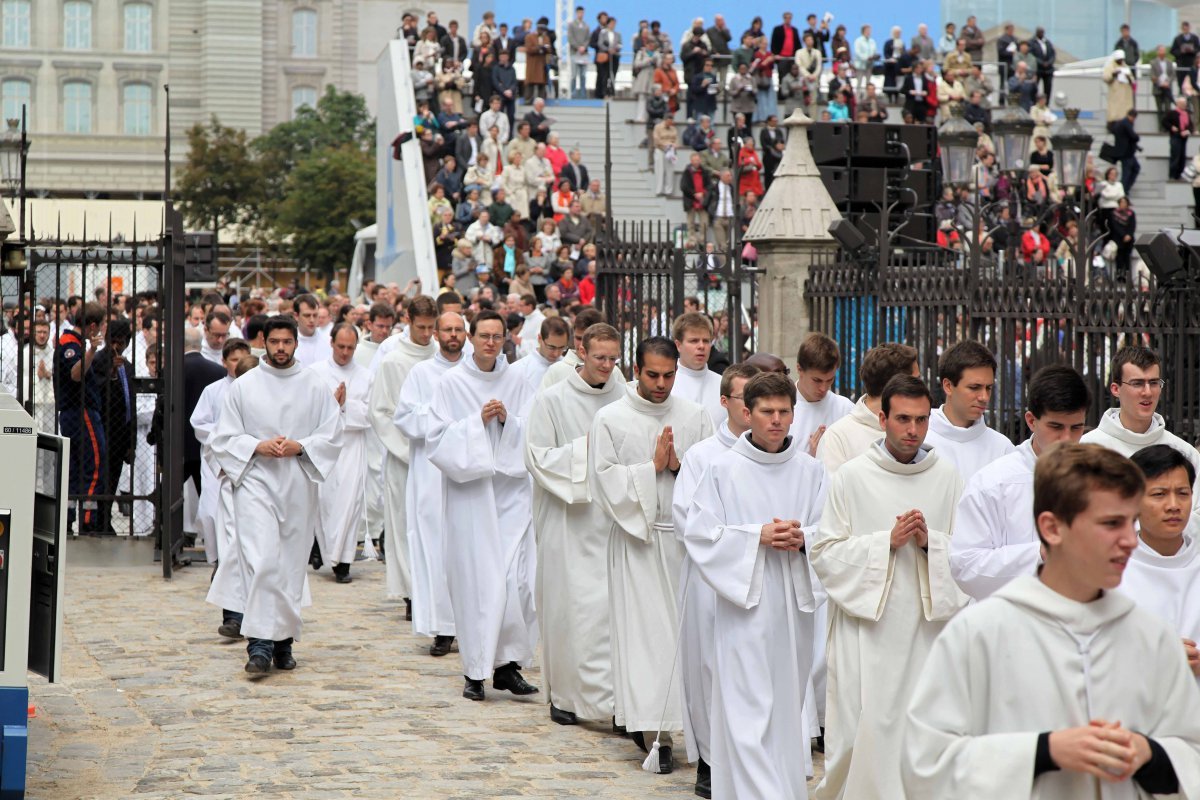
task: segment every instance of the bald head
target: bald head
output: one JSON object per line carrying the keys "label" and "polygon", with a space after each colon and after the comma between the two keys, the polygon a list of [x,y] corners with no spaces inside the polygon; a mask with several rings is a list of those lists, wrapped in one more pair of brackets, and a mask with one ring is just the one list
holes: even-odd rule
{"label": "bald head", "polygon": [[757,367],[765,372],[769,372],[783,374],[787,374],[788,370],[783,360],[773,354],[762,352],[756,353],[746,359],[744,363]]}
{"label": "bald head", "polygon": [[201,349],[201,344],[202,334],[200,329],[189,326],[184,326],[184,352],[199,352]]}

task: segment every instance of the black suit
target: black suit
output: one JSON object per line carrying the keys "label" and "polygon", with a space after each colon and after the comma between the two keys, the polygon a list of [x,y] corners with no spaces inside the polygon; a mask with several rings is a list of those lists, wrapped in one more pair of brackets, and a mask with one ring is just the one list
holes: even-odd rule
{"label": "black suit", "polygon": [[[471,137],[465,129],[459,133],[456,139],[455,148],[455,155],[458,172],[460,176],[464,174],[468,168],[472,154],[479,154],[481,147],[481,139],[478,135]],[[474,151],[471,145],[472,137],[475,143]]]}
{"label": "black suit", "polygon": [[782,153],[776,150],[775,146],[781,142],[786,142],[786,134],[784,129],[778,127],[774,128],[764,127],[760,132],[760,145],[765,174],[765,188],[769,188],[775,173],[782,159]]}
{"label": "black suit", "polygon": [[1052,88],[1056,51],[1049,39],[1041,40],[1034,38],[1029,41],[1030,51],[1037,60],[1037,77],[1041,80],[1043,87],[1043,92],[1048,99],[1053,97]]}
{"label": "black suit", "polygon": [[456,62],[461,63],[465,61],[469,52],[465,39],[461,36],[456,36],[452,37],[447,35],[440,39],[439,43],[441,47],[443,60],[450,59]]}
{"label": "black suit", "polygon": [[547,122],[546,115],[540,114],[531,109],[523,118],[524,121],[530,124],[530,137],[540,143],[545,143],[550,131],[549,124],[545,130],[539,130],[539,126]]}
{"label": "black suit", "polygon": [[519,45],[516,39],[510,35],[504,39],[497,36],[492,43],[492,49],[496,56],[497,64],[499,61],[499,56],[500,52],[507,52],[509,55],[509,64],[512,65],[516,63],[516,53]]}
{"label": "black suit", "polygon": [[1115,158],[1120,162],[1122,170],[1121,181],[1128,196],[1140,170],[1140,165],[1136,156],[1140,135],[1136,132],[1133,121],[1127,116],[1110,124],[1110,130],[1114,135],[1114,142]]}
{"label": "black suit", "polygon": [[[111,344],[96,354],[89,371],[88,380],[95,382],[100,400],[100,415],[106,438],[107,449],[101,454],[104,461],[104,485],[99,493],[106,495],[118,494],[123,464],[132,462],[136,410],[134,394],[127,362],[123,362],[118,366],[114,365],[113,351]],[[98,530],[111,533],[111,500],[98,500]]]}
{"label": "black suit", "polygon": [[587,188],[589,184],[589,174],[587,168],[582,162],[578,164],[577,165],[570,161],[564,166],[560,174],[560,180],[564,179],[568,181],[572,192],[578,192]]}
{"label": "black suit", "polygon": [[1173,180],[1179,179],[1186,163],[1186,148],[1189,137],[1183,135],[1184,131],[1191,127],[1191,119],[1185,127],[1181,123],[1181,116],[1178,108],[1173,108],[1165,115],[1164,122],[1169,134],[1169,178]]}
{"label": "black suit", "polygon": [[195,435],[190,419],[205,388],[210,384],[222,379],[226,376],[226,370],[220,365],[208,360],[198,352],[190,352],[184,354],[183,365],[184,391],[184,473],[185,481],[189,478],[194,478],[197,495],[200,490],[200,445]]}

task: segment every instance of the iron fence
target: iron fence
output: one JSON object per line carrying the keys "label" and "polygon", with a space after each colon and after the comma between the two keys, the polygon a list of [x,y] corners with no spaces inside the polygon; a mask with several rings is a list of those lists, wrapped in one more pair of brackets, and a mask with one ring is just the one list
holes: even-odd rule
{"label": "iron fence", "polygon": [[675,244],[676,234],[666,223],[615,222],[612,235],[603,239],[598,250],[597,290],[596,305],[623,335],[622,362],[626,375],[631,374],[637,343],[649,336],[671,336],[671,322],[693,305],[709,314],[715,321],[714,358],[735,361],[754,351],[757,340],[757,294],[759,270],[735,253],[709,245],[703,249],[689,249]]}
{"label": "iron fence", "polygon": [[865,350],[883,341],[901,341],[918,349],[921,372],[938,396],[937,359],[947,346],[967,337],[988,345],[1000,362],[988,423],[1018,443],[1029,435],[1023,419],[1026,382],[1043,365],[1065,363],[1081,371],[1093,394],[1089,420],[1093,425],[1111,404],[1109,362],[1120,347],[1133,344],[1153,347],[1161,356],[1166,384],[1159,408],[1173,431],[1192,442],[1200,436],[1200,293],[1183,287],[1160,287],[1153,281],[1118,283],[1091,280],[1087,265],[1074,261],[1048,268],[996,269],[993,264],[943,250],[894,251],[881,269],[840,255],[812,268],[804,291],[814,328],[837,339],[844,355],[835,388],[844,395],[857,396],[862,390],[857,369]]}

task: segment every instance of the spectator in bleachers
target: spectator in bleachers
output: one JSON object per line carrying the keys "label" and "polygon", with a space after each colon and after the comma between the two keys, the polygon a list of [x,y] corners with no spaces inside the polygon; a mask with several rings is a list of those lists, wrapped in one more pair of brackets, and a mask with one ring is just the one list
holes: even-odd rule
{"label": "spectator in bleachers", "polygon": [[1165,121],[1169,137],[1169,159],[1168,174],[1170,180],[1180,180],[1186,163],[1186,149],[1193,123],[1188,105],[1187,97],[1180,97],[1175,99],[1175,107],[1167,113]]}
{"label": "spectator in bleachers", "polygon": [[1030,40],[1021,40],[1017,45],[1017,51],[1013,58],[1013,75],[1016,71],[1017,64],[1024,63],[1030,76],[1036,78],[1038,64],[1036,56],[1032,53]]}
{"label": "spectator in bleachers", "polygon": [[847,89],[843,88],[835,90],[831,90],[830,98],[826,110],[830,122],[846,122],[851,120],[850,104],[848,100]]}
{"label": "spectator in bleachers", "polygon": [[826,46],[830,38],[828,18],[818,23],[818,18],[816,14],[811,13],[807,16],[806,21],[808,26],[803,33],[805,35],[811,35],[813,40],[813,45],[820,53],[823,59],[828,58],[828,52]]}
{"label": "spectator in bleachers", "polygon": [[897,103],[900,95],[903,78],[900,69],[900,60],[906,50],[903,40],[900,26],[893,26],[891,30],[891,37],[883,44],[883,88],[890,102]]}
{"label": "spectator in bleachers", "polygon": [[1159,45],[1156,49],[1156,54],[1150,65],[1150,79],[1157,110],[1157,115],[1161,126],[1166,114],[1172,106],[1173,98],[1173,85],[1176,79],[1177,69],[1175,63],[1167,57],[1167,48],[1163,45]]}
{"label": "spectator in bleachers", "polygon": [[951,75],[956,79],[965,78],[970,72],[973,63],[971,57],[966,51],[966,40],[960,37],[955,44],[954,49],[944,57],[942,64],[943,75]]}
{"label": "spectator in bleachers", "polygon": [[441,46],[438,39],[438,32],[433,27],[426,27],[421,33],[420,38],[414,50],[414,61],[419,61],[429,67],[434,67],[441,58]]}
{"label": "spectator in bleachers", "polygon": [[860,30],[860,36],[855,39],[853,52],[854,58],[853,64],[858,76],[858,90],[862,91],[865,85],[870,79],[876,64],[880,58],[880,53],[876,41],[871,37],[871,25],[863,25]]}
{"label": "spectator in bleachers", "polygon": [[446,35],[440,39],[441,57],[443,61],[450,60],[461,64],[468,56],[468,45],[464,38],[458,34],[458,24],[456,20],[451,20],[448,24]]}
{"label": "spectator in bleachers", "polygon": [[539,97],[532,101],[532,108],[521,120],[529,126],[529,136],[534,142],[545,143],[550,132],[552,120],[545,115],[545,101]]}
{"label": "spectator in bleachers", "polygon": [[481,149],[482,143],[479,132],[479,126],[476,118],[470,118],[458,137],[455,146],[455,156],[460,175],[464,177],[468,168],[477,162]]}
{"label": "spectator in bleachers", "polygon": [[988,109],[984,107],[982,93],[977,89],[970,91],[967,103],[964,107],[964,119],[973,125],[979,124],[983,125],[985,129],[990,126],[990,113]]}
{"label": "spectator in bleachers", "polygon": [[510,55],[508,49],[498,49],[497,54],[497,63],[492,67],[491,78],[492,88],[500,98],[503,110],[508,120],[511,131],[515,115],[515,108],[518,85],[515,70],[510,62]]}
{"label": "spectator in bleachers", "polygon": [[697,18],[693,20],[691,28],[683,36],[680,43],[679,58],[684,71],[684,81],[690,85],[694,76],[705,69],[706,62],[711,62],[712,52],[711,44],[704,29],[702,19]]}
{"label": "spectator in bleachers", "polygon": [[1039,26],[1036,30],[1034,38],[1029,41],[1030,51],[1037,61],[1037,78],[1042,82],[1042,92],[1048,96],[1052,96],[1052,91],[1054,68],[1057,56],[1054,44],[1047,38],[1044,27]]}
{"label": "spectator in bleachers", "polygon": [[443,206],[440,210],[439,219],[433,226],[436,265],[440,271],[448,271],[452,266],[452,260],[455,247],[461,236],[461,231],[456,224],[451,209]]}
{"label": "spectator in bleachers", "polygon": [[572,85],[570,89],[570,96],[574,99],[581,99],[587,97],[587,84],[588,50],[591,31],[588,25],[584,19],[585,11],[582,6],[576,6],[574,17],[567,27],[568,45],[572,71]]}
{"label": "spectator in bleachers", "polygon": [[560,139],[557,133],[551,131],[548,135],[546,141],[546,157],[549,161],[553,170],[556,181],[561,177],[561,173],[568,161],[568,155],[561,147],[559,143]]}
{"label": "spectator in bleachers", "polygon": [[752,19],[750,25],[740,38],[744,38],[748,33],[756,44],[759,39],[766,37],[767,34],[764,28],[764,24],[761,16],[756,15]]}
{"label": "spectator in bleachers", "polygon": [[1011,76],[1014,70],[1014,59],[1019,49],[1017,39],[1014,32],[1014,25],[1010,22],[1006,22],[1003,27],[1003,33],[996,39],[996,58],[1000,67],[1000,78],[1003,84]]}
{"label": "spectator in bleachers", "polygon": [[527,121],[523,120],[516,125],[516,136],[510,140],[505,149],[506,158],[516,151],[522,156],[523,161],[533,156],[536,150],[537,142],[531,137],[531,126]]}
{"label": "spectator in bleachers", "polygon": [[[714,137],[711,141],[708,148],[701,154],[701,163],[711,179],[716,180],[722,172],[731,166],[730,156],[723,152],[722,140],[718,137]],[[734,140],[731,137],[731,148]]]}
{"label": "spectator in bleachers", "polygon": [[725,86],[730,63],[731,47],[733,33],[726,24],[726,20],[722,14],[715,14],[714,19],[714,24],[705,31],[707,35],[716,67],[718,79],[718,85]]}
{"label": "spectator in bleachers", "polygon": [[959,33],[959,37],[965,40],[967,53],[971,58],[973,63],[981,63],[983,58],[983,47],[986,39],[977,24],[977,16],[971,15],[967,17],[966,23]]}
{"label": "spectator in bleachers", "polygon": [[493,127],[497,127],[497,135],[496,139],[499,145],[503,146],[509,141],[510,135],[509,119],[502,107],[502,98],[498,95],[491,95],[489,99],[489,107],[480,115],[478,120],[480,130],[487,134]]}
{"label": "spectator in bleachers", "polygon": [[514,35],[510,35],[507,23],[501,23],[498,28],[497,32],[493,36],[493,51],[496,55],[498,64],[500,61],[500,55],[507,52],[508,58],[508,62],[511,66],[516,63],[516,58],[517,52],[523,41]]}
{"label": "spectator in bleachers", "polygon": [[562,244],[569,246],[574,251],[590,238],[591,233],[590,226],[583,215],[581,203],[577,200],[571,204],[568,214],[558,223],[558,232]]}
{"label": "spectator in bleachers", "polygon": [[[480,212],[484,210],[490,202],[490,189],[485,203],[479,183],[469,183],[464,188],[467,197],[460,203],[455,211],[455,222],[464,229],[478,218]],[[468,170],[468,180],[472,177],[472,171]],[[474,167],[470,169],[478,169]]]}
{"label": "spectator in bleachers", "polygon": [[682,137],[683,144],[698,152],[702,152],[708,148],[716,132],[712,125],[711,118],[704,114],[691,123],[685,130]]}
{"label": "spectator in bleachers", "polygon": [[410,63],[415,63],[414,56],[415,48],[420,38],[420,30],[416,16],[407,12],[402,17],[402,24],[399,33],[399,37],[405,41],[409,52]]}
{"label": "spectator in bleachers", "polygon": [[883,122],[887,120],[888,114],[885,101],[878,93],[875,84],[867,83],[864,92],[857,98],[856,109],[858,113],[865,113],[867,122]]}
{"label": "spectator in bleachers", "polygon": [[662,87],[657,83],[652,83],[650,95],[646,99],[646,136],[638,146],[642,148],[648,147],[651,139],[654,127],[668,114],[668,104],[662,92]]}
{"label": "spectator in bleachers", "polygon": [[653,156],[655,196],[670,196],[672,190],[676,152],[679,142],[678,132],[675,126],[673,116],[667,116],[653,129],[653,141],[654,151]]}
{"label": "spectator in bleachers", "polygon": [[[528,209],[530,197],[529,190],[529,184],[521,150],[510,148],[508,155],[509,163],[504,169],[500,179],[500,184],[507,200],[513,209]],[[501,225],[505,224],[507,220],[496,219],[496,223]]]}
{"label": "spectator in bleachers", "polygon": [[786,134],[784,129],[778,126],[778,116],[772,116],[767,119],[764,128],[760,131],[759,139],[764,170],[764,179],[765,187],[769,188],[774,177],[775,172],[781,162],[786,145]]}
{"label": "spectator in bleachers", "polygon": [[476,114],[485,113],[495,92],[492,82],[493,68],[495,64],[495,55],[488,44],[485,48],[473,52],[471,58],[472,107]]}
{"label": "spectator in bleachers", "polygon": [[680,184],[683,206],[687,217],[688,235],[698,242],[705,241],[709,224],[707,205],[713,182],[701,165],[701,155],[697,152],[692,152],[688,167],[681,173]]}
{"label": "spectator in bleachers", "polygon": [[914,120],[918,122],[925,122],[928,118],[930,94],[936,96],[936,88],[929,77],[925,73],[925,62],[919,60],[914,63],[912,72],[906,77],[902,92],[905,98],[905,109],[911,113]]}
{"label": "spectator in bleachers", "polygon": [[700,70],[692,75],[688,85],[688,113],[690,117],[710,116],[715,115],[717,106],[717,93],[719,89],[712,59],[706,57]]}
{"label": "spectator in bleachers", "polygon": [[620,35],[616,30],[616,19],[603,14],[604,22],[591,36],[591,44],[595,51],[595,60],[597,74],[595,92],[597,98],[611,97],[615,92],[614,81],[618,70],[621,41]]}
{"label": "spectator in bleachers", "polygon": [[1140,171],[1140,163],[1137,158],[1140,136],[1136,131],[1135,123],[1139,112],[1134,108],[1130,108],[1122,119],[1110,124],[1110,130],[1114,135],[1114,155],[1121,165],[1121,182],[1128,197]]}
{"label": "spectator in bleachers", "polygon": [[1131,277],[1131,257],[1137,234],[1136,214],[1132,208],[1128,197],[1122,197],[1118,202],[1117,208],[1113,211],[1110,223],[1110,230],[1111,240],[1117,244],[1117,250],[1114,265],[1114,276],[1118,282],[1126,282]]}
{"label": "spectator in bleachers", "polygon": [[485,11],[482,17],[482,21],[476,26],[472,34],[472,38],[471,43],[473,47],[478,47],[484,42],[483,37],[485,33],[489,41],[494,39],[497,31],[495,23],[494,11]]}
{"label": "spectator in bleachers", "polygon": [[1115,50],[1103,66],[1102,79],[1107,86],[1106,120],[1110,123],[1122,118],[1127,110],[1134,105],[1134,73],[1126,61],[1126,53],[1121,50]]}
{"label": "spectator in bleachers", "polygon": [[943,119],[949,118],[951,106],[961,103],[965,100],[965,90],[961,81],[955,71],[944,69],[938,80],[937,89],[938,107]]}
{"label": "spectator in bleachers", "polygon": [[757,96],[756,79],[750,75],[749,64],[743,62],[738,65],[736,73],[730,79],[726,87],[729,109],[735,113],[753,114],[756,106]]}
{"label": "spectator in bleachers", "polygon": [[991,97],[994,87],[991,81],[983,72],[981,63],[973,63],[969,73],[963,80],[964,88],[968,97],[974,92],[978,92],[980,96],[979,104],[982,108],[990,110],[992,106]]}
{"label": "spectator in bleachers", "polygon": [[1130,25],[1126,24],[1122,24],[1119,29],[1120,35],[1112,49],[1123,51],[1126,55],[1127,62],[1134,65],[1140,63],[1141,52],[1137,41],[1131,35]]}
{"label": "spectator in bleachers", "polygon": [[744,139],[752,137],[752,127],[746,114],[739,113],[734,115],[734,121],[729,132],[731,150],[737,148],[740,141]]}
{"label": "spectator in bleachers", "polygon": [[777,56],[779,75],[781,79],[790,69],[789,61],[803,45],[800,31],[792,24],[793,16],[791,12],[785,11],[782,16],[782,23],[773,28],[770,40],[770,52]]}
{"label": "spectator in bleachers", "polygon": [[528,32],[523,39],[522,47],[526,56],[524,77],[525,91],[525,99],[527,103],[536,98],[541,99],[546,97],[550,57],[553,53],[553,39],[548,31],[549,19],[541,16],[538,21],[536,30]]}
{"label": "spectator in bleachers", "polygon": [[[546,145],[539,142],[536,146],[534,155],[524,162],[524,169],[529,193],[535,193],[540,189],[545,190],[548,194],[553,191],[555,180],[553,169],[546,155]],[[523,206],[517,205],[518,210]]]}
{"label": "spectator in bleachers", "polygon": [[606,212],[607,200],[601,188],[601,182],[597,179],[593,179],[590,183],[587,191],[583,192],[579,199],[581,209],[592,228],[592,239],[596,237],[602,228]]}
{"label": "spectator in bleachers", "polygon": [[751,65],[751,73],[756,79],[756,106],[752,121],[763,121],[772,114],[778,114],[777,100],[774,82],[775,65],[777,58],[767,47],[766,38],[762,36],[759,40],[754,59]]}
{"label": "spectator in bleachers", "polygon": [[751,192],[761,197],[765,192],[762,180],[763,163],[755,147],[753,138],[750,137],[742,141],[738,156],[739,177],[738,194],[743,196]]}
{"label": "spectator in bleachers", "polygon": [[466,80],[463,76],[461,62],[451,60],[447,58],[442,60],[442,72],[438,74],[435,80],[435,84],[439,104],[444,108],[448,104],[453,111],[461,116],[464,109],[462,92],[466,85]]}
{"label": "spectator in bleachers", "polygon": [[1185,21],[1181,23],[1181,32],[1174,39],[1171,48],[1171,53],[1175,60],[1177,79],[1180,92],[1182,93],[1185,78],[1190,80],[1191,84],[1195,89],[1197,80],[1196,61],[1197,57],[1200,52],[1200,37],[1191,31],[1189,22]]}
{"label": "spectator in bleachers", "polygon": [[847,38],[846,27],[839,24],[836,28],[833,36],[830,41],[831,59],[834,61],[840,61],[851,62],[850,51],[850,43]]}
{"label": "spectator in bleachers", "polygon": [[413,84],[414,98],[418,105],[423,102],[427,104],[432,100],[434,91],[434,76],[426,67],[426,61],[422,58],[415,58],[413,62],[413,68],[411,72],[411,79]]}
{"label": "spectator in bleachers", "polygon": [[1037,85],[1036,76],[1028,71],[1026,64],[1021,61],[1015,61],[1015,73],[1009,78],[1008,87],[1009,94],[1017,94],[1020,107],[1026,111],[1033,107],[1037,92]]}
{"label": "spectator in bleachers", "polygon": [[430,104],[428,100],[422,100],[417,103],[417,112],[414,116],[413,121],[414,129],[420,132],[427,128],[436,132],[439,128],[436,116],[430,109]]}
{"label": "spectator in bleachers", "polygon": [[653,94],[654,80],[655,74],[662,62],[662,56],[659,51],[657,38],[647,30],[642,37],[642,46],[635,55],[633,62],[633,71],[634,75],[632,89],[636,99],[637,105],[634,118],[635,122],[644,124],[648,118],[647,106],[649,97]]}
{"label": "spectator in bleachers", "polygon": [[742,34],[739,47],[735,49],[731,55],[731,70],[735,73],[743,62],[748,67],[753,63],[758,40],[751,32],[747,31]]}
{"label": "spectator in bleachers", "polygon": [[912,39],[910,46],[917,49],[917,54],[921,60],[932,60],[935,56],[936,48],[933,40],[928,33],[928,27],[924,22],[918,25],[917,33]]}
{"label": "spectator in bleachers", "polygon": [[577,148],[573,148],[569,154],[568,161],[559,175],[568,181],[573,191],[580,191],[590,182],[587,167],[583,164],[581,151]]}
{"label": "spectator in bleachers", "polygon": [[508,223],[515,211],[505,188],[501,186],[493,190],[493,201],[487,208],[491,222],[496,225],[502,227]]}
{"label": "spectator in bleachers", "polygon": [[672,53],[663,53],[659,68],[655,70],[654,81],[661,89],[661,94],[666,100],[668,107],[668,116],[674,116],[679,110],[679,97],[681,86],[674,64],[674,59]]}

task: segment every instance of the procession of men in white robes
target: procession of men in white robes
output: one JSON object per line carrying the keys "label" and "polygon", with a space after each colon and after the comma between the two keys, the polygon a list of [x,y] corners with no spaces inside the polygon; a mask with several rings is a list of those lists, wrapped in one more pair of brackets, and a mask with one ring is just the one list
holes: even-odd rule
{"label": "procession of men in white robes", "polygon": [[[1198,784],[1197,681],[1178,678],[1200,674],[1200,602],[1191,580],[1200,570],[1191,529],[1196,452],[1169,434],[1153,409],[1160,386],[1152,353],[1117,354],[1112,393],[1122,404],[1102,434],[1127,444],[1131,434],[1166,446],[1170,459],[1160,471],[1137,447],[1149,489],[1125,492],[1143,502],[1144,540],[1121,538],[1121,569],[1129,562],[1129,583],[1091,603],[1065,594],[1078,544],[1050,556],[1035,493],[1035,473],[1049,472],[1082,434],[1090,401],[1083,379],[1068,367],[1046,367],[1029,382],[1028,441],[1017,448],[984,424],[997,368],[992,354],[974,341],[950,346],[936,365],[946,403],[936,409],[912,347],[888,342],[869,350],[858,369],[864,392],[856,404],[833,391],[841,363],[836,341],[815,333],[801,342],[794,384],[777,358],[762,354],[719,375],[706,369],[714,329],[702,313],[677,317],[671,336],[642,339],[632,366],[618,363],[625,337],[589,308],[569,324],[555,316],[524,332],[521,358],[510,364],[504,356],[505,319],[485,309],[466,323],[456,304],[419,296],[407,303],[406,328],[380,342],[343,324],[303,337],[290,319],[267,323],[267,359],[220,383],[193,420],[216,467],[216,572],[207,599],[238,619],[252,677],[297,666],[292,651],[309,597],[305,561],[314,538],[341,580],[366,528],[370,435],[383,443],[388,596],[411,599],[412,631],[434,639],[429,655],[447,656],[456,638],[465,699],[484,701],[486,686],[520,696],[541,692],[521,671],[540,663],[543,701],[555,723],[609,722],[647,752],[646,771],[672,772],[674,733],[683,733],[700,797],[806,798],[822,715],[826,769],[814,795],[821,800],[926,797],[1125,798]],[[1143,650],[1164,679],[1154,692],[1113,704],[1110,687],[1152,684],[1125,662],[1098,661],[1076,692],[1076,663],[1054,635],[1036,631],[1006,641],[1014,658],[1034,657],[1042,682],[1012,675],[1026,700],[997,712],[1001,690],[963,688],[967,670],[995,670],[1000,635],[963,636],[978,621],[1002,629],[1031,614],[1082,635],[1088,630]],[[1088,743],[1126,771],[1104,779],[1075,765],[1085,746],[1057,735],[1092,718],[1104,720]],[[981,726],[1022,733],[1015,753],[962,741],[961,730]],[[320,363],[297,362],[301,341],[309,354],[329,351]],[[1125,397],[1150,424],[1139,432]],[[994,594],[984,615],[966,605]],[[1075,510],[1056,507],[1060,529]],[[1178,708],[1149,720],[1167,702]],[[1038,580],[1046,558],[1051,581]]]}

